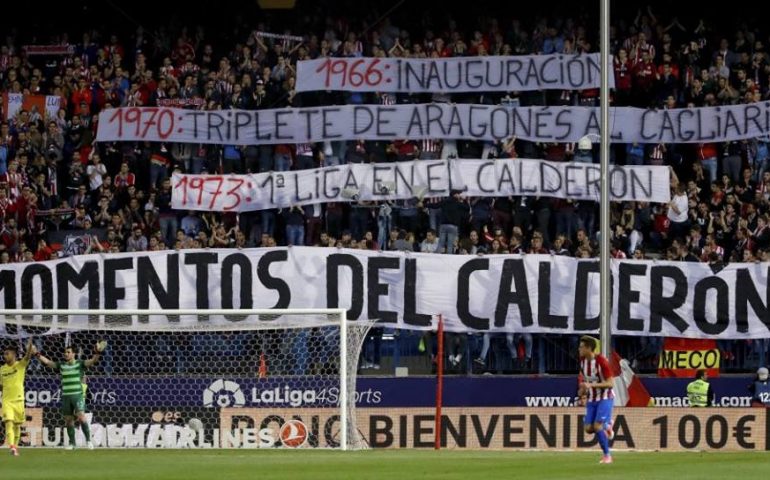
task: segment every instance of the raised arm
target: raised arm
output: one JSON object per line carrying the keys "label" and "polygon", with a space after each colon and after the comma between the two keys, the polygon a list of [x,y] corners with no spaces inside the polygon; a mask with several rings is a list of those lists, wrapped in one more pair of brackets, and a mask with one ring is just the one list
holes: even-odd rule
{"label": "raised arm", "polygon": [[33,344],[32,339],[31,337],[28,341],[26,348],[25,354],[22,360],[28,363],[33,354],[34,345]]}
{"label": "raised arm", "polygon": [[101,357],[101,353],[106,349],[107,345],[106,341],[103,340],[96,343],[93,356],[89,359],[84,361],[85,367],[91,367],[99,361]]}
{"label": "raised arm", "polygon": [[44,356],[41,352],[37,351],[36,347],[33,345],[32,347],[33,355],[45,366],[52,369],[57,369],[57,363],[51,360]]}

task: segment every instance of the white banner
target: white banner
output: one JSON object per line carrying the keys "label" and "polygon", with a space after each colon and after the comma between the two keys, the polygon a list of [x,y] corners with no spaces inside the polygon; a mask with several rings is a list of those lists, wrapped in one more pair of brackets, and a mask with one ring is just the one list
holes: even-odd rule
{"label": "white banner", "polygon": [[[450,196],[451,190],[460,190],[464,196],[490,197],[514,195],[542,196],[597,201],[600,197],[600,165],[574,162],[553,162],[525,159],[474,160],[466,159],[447,160],[421,160],[393,163],[353,164],[305,170],[244,175],[197,175],[173,174],[172,207],[181,210],[227,211],[250,211],[330,202],[371,201]],[[614,166],[611,171],[611,192],[615,201],[631,201],[666,202],[670,201],[669,168],[664,166]]]}
{"label": "white banner", "polygon": [[[322,58],[298,62],[296,91],[301,92],[305,91],[328,90],[367,92],[504,92],[555,89],[579,90],[600,87],[601,75],[599,53],[580,55],[565,55],[561,54],[543,55],[464,57],[416,59],[361,57],[355,58]],[[610,87],[614,87],[614,76],[610,75]]]}
{"label": "white banner", "polygon": [[[241,145],[264,144],[286,144],[342,140],[449,139],[464,139],[484,141],[497,141],[513,137],[538,142],[576,142],[585,135],[601,134],[599,109],[583,107],[516,107],[464,104],[408,104],[404,105],[352,105],[270,110],[228,110],[206,111],[171,108],[142,107],[110,109],[100,112],[97,141],[159,141]],[[770,134],[770,102],[741,105],[663,110],[649,110],[627,107],[616,107],[611,110],[612,143],[685,143],[718,142],[760,137]]]}
{"label": "white banner", "polygon": [[[225,308],[347,308],[350,320],[377,319],[387,326],[409,329],[434,329],[436,315],[443,315],[447,330],[457,332],[495,331],[561,333],[598,332],[599,320],[599,262],[552,255],[506,255],[474,256],[387,252],[308,247],[263,249],[211,249],[80,256],[45,262],[0,265],[0,308],[58,308],[151,309],[155,310]],[[770,264],[731,264],[715,274],[707,264],[685,262],[613,261],[613,334],[730,339],[770,338],[770,291],[767,286]],[[173,321],[174,328],[188,328],[201,321],[209,325],[276,321],[271,318],[182,317],[169,319],[160,314],[144,318],[127,318],[119,324],[126,329],[132,322],[159,329]],[[69,327],[88,324],[89,318],[70,318]]]}

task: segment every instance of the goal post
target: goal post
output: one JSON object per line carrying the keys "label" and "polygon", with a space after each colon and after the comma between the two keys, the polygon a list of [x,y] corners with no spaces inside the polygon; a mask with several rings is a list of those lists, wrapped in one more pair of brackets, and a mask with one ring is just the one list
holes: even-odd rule
{"label": "goal post", "polygon": [[[18,346],[20,354],[30,337],[44,356],[59,362],[65,346],[74,345],[81,360],[90,359],[96,342],[105,339],[109,346],[96,365],[87,372],[87,388],[93,397],[87,401],[93,424],[104,426],[101,438],[95,438],[97,446],[254,447],[306,447],[354,449],[366,448],[355,414],[357,371],[362,344],[373,321],[347,321],[346,309],[132,309],[128,310],[78,309],[0,310],[0,335],[6,345]],[[35,415],[27,442],[38,446],[55,445],[63,423],[56,410],[60,402],[58,374],[33,360],[27,370],[27,410]],[[94,428],[95,437],[99,437],[100,428]],[[123,429],[125,438],[114,432]]]}

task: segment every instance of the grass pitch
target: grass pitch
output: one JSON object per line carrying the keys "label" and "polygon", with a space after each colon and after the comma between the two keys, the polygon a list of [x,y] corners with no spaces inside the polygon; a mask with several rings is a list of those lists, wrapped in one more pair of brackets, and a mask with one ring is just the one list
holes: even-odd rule
{"label": "grass pitch", "polygon": [[4,451],[0,461],[0,475],[1,479],[112,480],[161,480],[293,479],[441,479],[569,479],[658,479],[675,480],[714,478],[766,478],[770,471],[770,452],[669,453],[651,452],[614,452],[615,464],[599,466],[600,450],[589,452],[523,452],[444,450],[439,452],[424,450],[377,450],[350,452],[307,450],[86,450],[66,451],[58,449],[23,449],[19,457],[13,458]]}

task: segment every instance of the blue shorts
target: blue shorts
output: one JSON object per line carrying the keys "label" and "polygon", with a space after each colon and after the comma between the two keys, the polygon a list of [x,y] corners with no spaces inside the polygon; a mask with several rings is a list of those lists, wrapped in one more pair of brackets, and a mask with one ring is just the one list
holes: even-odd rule
{"label": "blue shorts", "polygon": [[586,414],[584,418],[584,424],[588,425],[596,423],[607,424],[611,419],[614,400],[612,399],[606,399],[598,401],[589,401],[586,405]]}

